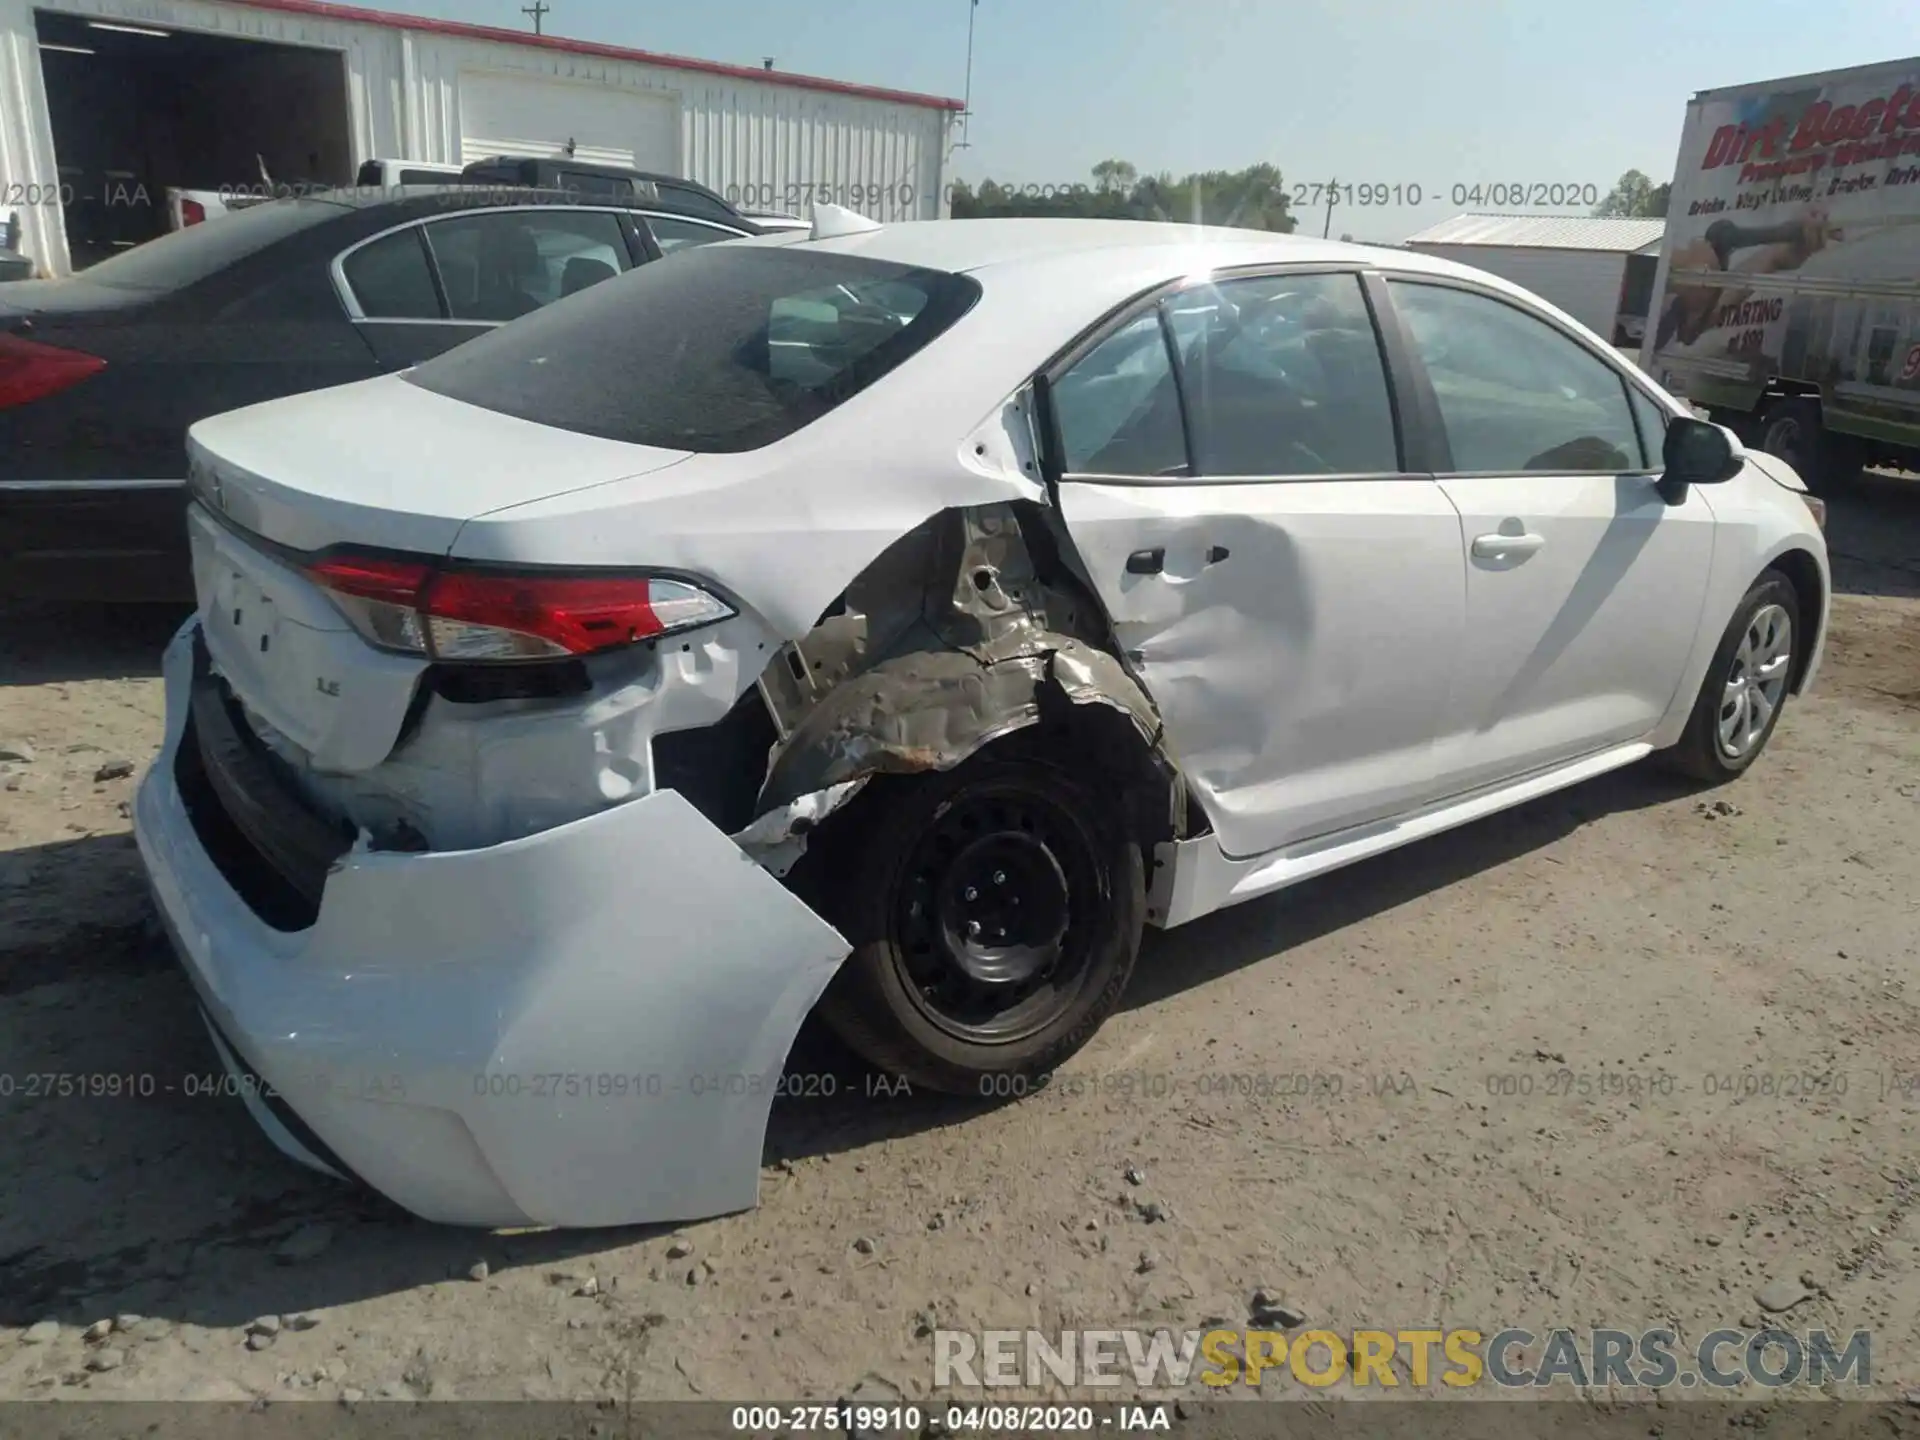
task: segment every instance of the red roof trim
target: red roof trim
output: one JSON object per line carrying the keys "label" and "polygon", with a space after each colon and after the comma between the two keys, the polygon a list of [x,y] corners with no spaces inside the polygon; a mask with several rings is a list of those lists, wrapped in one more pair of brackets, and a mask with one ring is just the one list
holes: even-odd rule
{"label": "red roof trim", "polygon": [[838,94],[958,113],[965,106],[955,99],[671,55],[600,43],[547,35],[535,35],[506,28],[412,16],[332,3],[328,0],[230,0],[243,6],[351,23],[359,23],[559,51]]}

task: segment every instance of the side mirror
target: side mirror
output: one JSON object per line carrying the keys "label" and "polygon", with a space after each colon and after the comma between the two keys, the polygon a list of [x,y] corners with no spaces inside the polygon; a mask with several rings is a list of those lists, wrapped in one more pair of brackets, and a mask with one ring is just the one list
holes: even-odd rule
{"label": "side mirror", "polygon": [[1663,450],[1663,475],[1659,484],[1660,492],[1670,505],[1682,503],[1690,485],[1724,483],[1739,474],[1745,462],[1745,449],[1731,431],[1707,421],[1683,416],[1671,418],[1666,428]]}

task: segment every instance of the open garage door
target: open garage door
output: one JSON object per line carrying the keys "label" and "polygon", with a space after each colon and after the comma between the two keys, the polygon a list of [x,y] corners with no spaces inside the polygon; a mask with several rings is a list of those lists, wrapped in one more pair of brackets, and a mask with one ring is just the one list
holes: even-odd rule
{"label": "open garage door", "polygon": [[496,156],[547,157],[568,153],[584,162],[628,166],[665,174],[679,175],[678,106],[673,96],[619,87],[500,72],[468,71],[459,76],[459,99],[464,163]]}
{"label": "open garage door", "polygon": [[168,229],[167,188],[259,190],[262,162],[275,184],[347,184],[354,177],[345,62],[341,53],[36,10],[36,26],[72,267],[81,268]]}

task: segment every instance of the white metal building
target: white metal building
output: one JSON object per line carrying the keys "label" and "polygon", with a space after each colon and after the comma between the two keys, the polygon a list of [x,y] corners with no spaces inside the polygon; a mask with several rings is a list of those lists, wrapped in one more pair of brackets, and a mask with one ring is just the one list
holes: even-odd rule
{"label": "white metal building", "polygon": [[0,209],[21,215],[24,251],[54,274],[69,269],[69,254],[146,237],[164,226],[164,189],[258,185],[263,166],[274,181],[347,183],[369,157],[462,164],[492,154],[559,154],[676,174],[706,184],[743,207],[802,211],[818,195],[887,221],[944,214],[946,156],[960,101],[481,26],[303,0],[0,0]]}
{"label": "white metal building", "polygon": [[1643,331],[1665,224],[1664,219],[1464,214],[1407,238],[1405,246],[1489,271],[1537,293],[1617,345],[1637,344]]}

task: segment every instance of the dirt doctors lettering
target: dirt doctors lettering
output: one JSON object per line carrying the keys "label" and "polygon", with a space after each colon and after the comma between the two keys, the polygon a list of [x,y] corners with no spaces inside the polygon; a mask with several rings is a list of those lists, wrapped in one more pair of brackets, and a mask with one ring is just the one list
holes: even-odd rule
{"label": "dirt doctors lettering", "polygon": [[1654,327],[1657,360],[1732,378],[1783,376],[1822,386],[1838,384],[1910,388],[1920,379],[1920,366],[1905,363],[1920,341],[1911,322],[1920,297],[1920,60],[1906,76],[1885,70],[1702,100],[1690,115],[1679,156],[1667,241],[1670,273]]}

